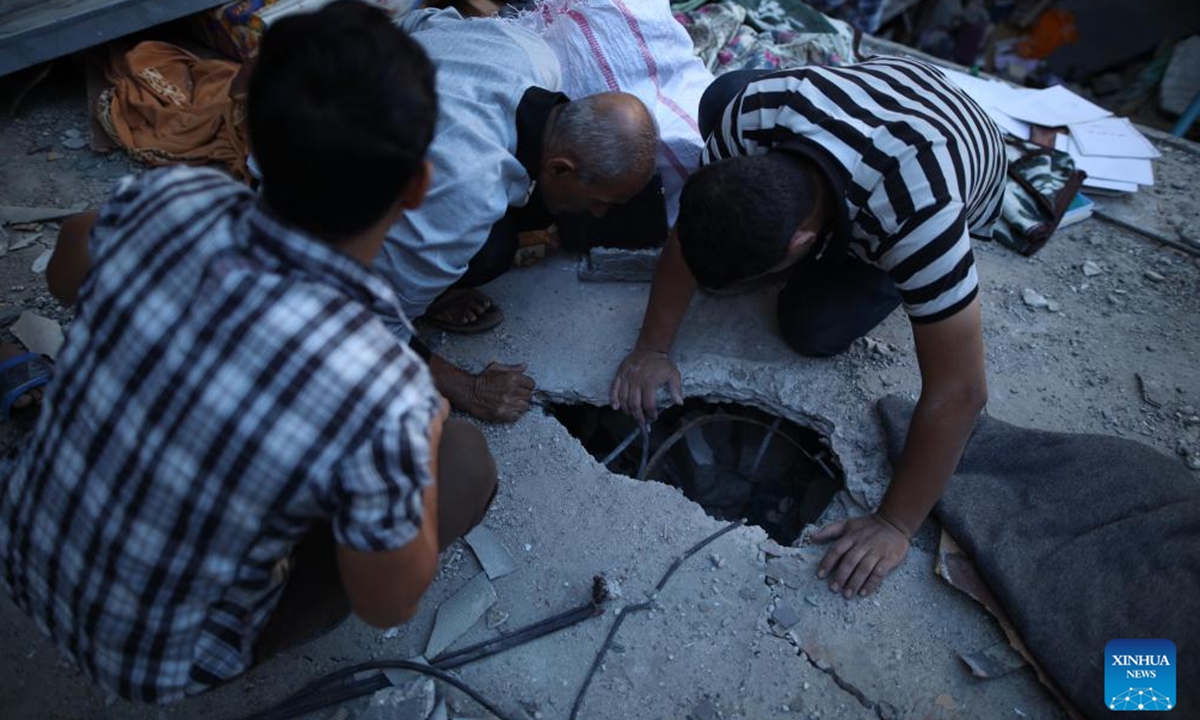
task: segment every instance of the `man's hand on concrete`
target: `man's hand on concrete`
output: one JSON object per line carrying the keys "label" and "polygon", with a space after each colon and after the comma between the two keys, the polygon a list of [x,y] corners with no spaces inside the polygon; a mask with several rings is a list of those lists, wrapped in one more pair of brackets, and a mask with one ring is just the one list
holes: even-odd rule
{"label": "man's hand on concrete", "polygon": [[656,393],[659,387],[666,383],[676,404],[682,403],[681,375],[666,353],[636,347],[621,363],[610,389],[610,398],[613,409],[622,410],[629,414],[641,425],[657,417]]}
{"label": "man's hand on concrete", "polygon": [[871,515],[830,524],[818,531],[811,538],[817,542],[837,541],[819,563],[818,578],[830,577],[829,587],[832,591],[842,593],[847,600],[857,595],[867,596],[877,591],[883,580],[904,558],[909,548],[909,539],[892,524],[876,515]]}
{"label": "man's hand on concrete", "polygon": [[464,403],[463,410],[476,417],[491,422],[514,422],[529,409],[532,393],[535,388],[535,384],[532,378],[525,374],[526,365],[508,365],[492,362],[479,374],[474,377],[469,399]]}
{"label": "man's hand on concrete", "polygon": [[450,363],[434,353],[430,358],[429,365],[438,389],[456,410],[467,413],[476,418],[491,422],[514,422],[529,409],[532,393],[535,387],[534,380],[525,374],[526,365],[508,365],[492,362],[478,376]]}

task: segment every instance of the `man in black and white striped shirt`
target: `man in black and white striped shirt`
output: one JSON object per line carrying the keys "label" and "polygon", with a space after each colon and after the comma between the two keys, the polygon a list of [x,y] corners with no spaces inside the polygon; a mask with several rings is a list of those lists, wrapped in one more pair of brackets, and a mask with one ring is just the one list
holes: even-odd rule
{"label": "man in black and white striped shirt", "polygon": [[681,396],[679,373],[666,354],[697,285],[717,289],[787,270],[788,280],[779,296],[778,317],[783,338],[802,355],[827,356],[842,352],[902,304],[912,324],[923,387],[903,456],[879,509],[872,515],[832,525],[814,535],[817,540],[837,540],[820,565],[819,574],[847,598],[872,592],[906,554],[909,541],[944,490],[987,395],[976,270],[970,244],[971,236],[987,236],[999,214],[1005,185],[1006,162],[1001,134],[983,110],[930,65],[903,58],[877,58],[846,67],[812,67],[769,73],[733,73],[722,76],[708,89],[700,107],[701,130],[706,140],[703,167],[684,187],[677,232],[663,251],[638,344],[619,369],[611,390],[613,404],[641,419],[655,413],[654,390],[667,383],[678,401]]}

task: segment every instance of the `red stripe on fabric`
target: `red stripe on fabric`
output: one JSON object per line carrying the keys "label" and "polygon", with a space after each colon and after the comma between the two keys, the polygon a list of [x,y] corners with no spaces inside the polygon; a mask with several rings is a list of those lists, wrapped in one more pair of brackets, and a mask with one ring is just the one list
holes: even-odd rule
{"label": "red stripe on fabric", "polygon": [[608,62],[587,19],[579,12],[575,10],[570,10],[566,13],[579,27],[586,40],[594,58],[598,64],[608,86],[613,91],[619,91],[620,88],[612,68]]}
{"label": "red stripe on fabric", "polygon": [[687,168],[684,164],[673,152],[669,145],[660,142],[664,155],[673,168],[685,181],[689,175]]}
{"label": "red stripe on fabric", "polygon": [[622,0],[613,0],[614,5],[618,8],[634,36],[640,52],[647,66],[649,76],[656,89],[657,98],[682,119],[694,130],[699,133],[698,122],[672,100],[663,94],[659,77],[656,60],[648,48],[648,44],[641,30],[639,22]]}

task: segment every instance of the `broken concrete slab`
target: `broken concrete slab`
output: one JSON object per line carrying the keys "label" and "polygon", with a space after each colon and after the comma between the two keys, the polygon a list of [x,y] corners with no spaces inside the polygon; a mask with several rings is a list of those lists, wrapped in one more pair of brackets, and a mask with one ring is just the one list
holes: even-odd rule
{"label": "broken concrete slab", "polygon": [[33,262],[31,266],[31,272],[36,275],[44,274],[48,266],[53,253],[53,249],[47,249],[38,255]]}
{"label": "broken concrete slab", "polygon": [[478,560],[490,580],[494,580],[509,574],[516,569],[516,565],[510,553],[492,531],[485,526],[481,524],[471,530],[464,538]]}
{"label": "broken concrete slab", "polygon": [[497,594],[486,574],[481,572],[464,585],[454,596],[441,604],[438,608],[436,621],[424,652],[426,658],[435,658],[470,629],[497,600]]}
{"label": "broken concrete slab", "polygon": [[24,235],[10,239],[8,248],[10,252],[15,252],[31,246],[43,239],[44,233],[39,232],[31,235]]}
{"label": "broken concrete slab", "polygon": [[437,702],[435,682],[432,678],[425,677],[412,680],[399,686],[382,689],[373,694],[366,710],[357,716],[357,720],[396,720],[400,718],[412,718],[416,720],[425,720],[434,712]]}
{"label": "broken concrete slab", "polygon": [[30,311],[24,311],[10,328],[12,332],[28,351],[46,355],[52,359],[56,358],[58,352],[65,340],[61,326],[55,321]]}
{"label": "broken concrete slab", "polygon": [[87,209],[87,203],[79,203],[66,208],[46,207],[0,206],[0,223],[12,224],[33,223],[62,219],[82,212]]}
{"label": "broken concrete slab", "polygon": [[981,650],[960,655],[961,659],[966,663],[976,677],[985,678],[994,678],[1001,677],[1028,665],[1022,656],[1006,642],[1000,642]]}
{"label": "broken concrete slab", "polygon": [[580,260],[577,274],[580,280],[591,282],[616,282],[647,283],[651,281],[661,252],[659,249],[642,249],[636,250],[598,247],[590,249],[587,255]]}

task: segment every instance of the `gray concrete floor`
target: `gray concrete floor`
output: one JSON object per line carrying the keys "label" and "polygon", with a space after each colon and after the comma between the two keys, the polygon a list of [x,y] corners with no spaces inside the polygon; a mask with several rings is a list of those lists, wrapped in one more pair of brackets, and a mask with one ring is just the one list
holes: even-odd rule
{"label": "gray concrete floor", "polygon": [[[590,690],[580,718],[684,718],[707,701],[724,718],[1060,718],[1062,713],[1028,668],[989,682],[973,678],[957,656],[1002,641],[1002,632],[980,607],[933,575],[936,528],[928,522],[907,559],[874,598],[846,602],[815,579],[814,547],[785,553],[797,569],[793,586],[767,583],[763,531],[747,526],[724,536],[687,562],[657,597],[657,610],[629,617]],[[1059,232],[1043,252],[1027,260],[991,243],[978,244],[992,413],[1010,422],[1049,429],[1127,435],[1167,453],[1200,447],[1200,429],[1184,421],[1200,402],[1200,300],[1196,259],[1094,219]],[[461,670],[461,677],[516,718],[566,718],[582,679],[619,607],[645,600],[673,558],[721,526],[673,488],[610,474],[589,456],[561,424],[538,407],[514,425],[484,428],[502,475],[499,497],[485,522],[514,554],[518,570],[493,582],[506,623],[494,630],[479,622],[456,646],[485,639],[585,601],[593,574],[603,573],[622,588],[604,616]],[[693,305],[676,347],[687,396],[746,402],[825,432],[844,467],[849,488],[828,511],[827,519],[862,512],[881,496],[889,473],[872,402],[889,392],[916,393],[919,385],[907,322],[898,312],[871,334],[882,350],[857,347],[839,359],[813,360],[794,357],[775,335],[770,291],[729,299],[701,298]],[[416,619],[388,634],[351,620],[336,632],[282,655],[218,691],[166,708],[140,707],[106,698],[69,666],[5,596],[0,605],[0,718],[119,718],[142,719],[238,718],[268,706],[320,675],[361,660],[411,657],[422,652],[439,605],[481,570],[470,551],[458,546],[443,556],[443,566]],[[508,315],[498,330],[478,337],[434,337],[445,355],[476,370],[491,360],[528,363],[542,402],[605,402],[612,372],[635,338],[648,288],[644,285],[579,283],[572,258],[557,257],[531,269],[513,271],[486,288]],[[78,109],[47,115],[39,107],[0,131],[0,204],[44,204],[94,198],[116,160],[37,167],[25,154],[44,132],[54,143],[64,124],[79,123]],[[1195,233],[1200,224],[1196,146],[1163,141],[1158,186],[1129,199],[1102,202],[1110,211],[1165,232]],[[33,251],[3,258],[4,305],[28,303],[41,278],[28,276]],[[801,620],[785,638],[774,633],[768,619],[780,603],[796,610]],[[1135,374],[1152,379],[1168,395],[1158,408],[1142,400]],[[1061,303],[1060,312],[1030,309],[1020,299],[1027,287]],[[452,691],[450,717],[480,717],[485,713]],[[1101,265],[1104,274],[1086,278],[1079,268],[1088,259]]]}

